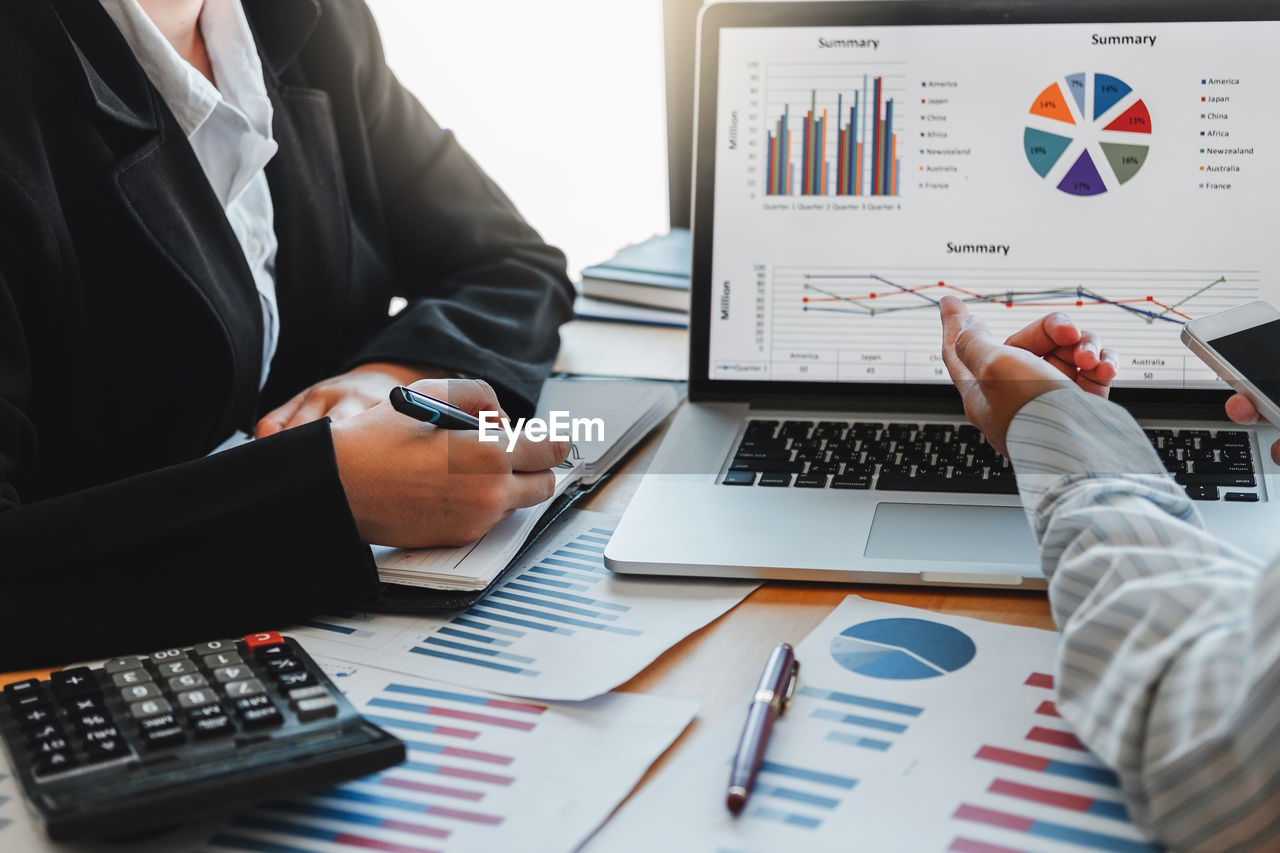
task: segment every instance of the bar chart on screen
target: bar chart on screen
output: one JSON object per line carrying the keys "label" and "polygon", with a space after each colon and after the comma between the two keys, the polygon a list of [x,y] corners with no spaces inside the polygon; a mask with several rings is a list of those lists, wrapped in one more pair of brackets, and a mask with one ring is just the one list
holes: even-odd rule
{"label": "bar chart on screen", "polygon": [[942,615],[849,597],[795,649],[802,666],[799,687],[775,727],[758,781],[741,816],[732,818],[722,804],[730,765],[746,711],[729,714],[675,758],[592,839],[588,851],[697,850],[770,851],[775,850],[844,851],[855,837],[861,850],[946,850],[971,853],[1014,851],[1145,853],[1152,850],[1129,820],[1115,776],[1092,755],[1058,715],[1051,687],[1056,634]]}
{"label": "bar chart on screen", "polygon": [[604,567],[603,554],[617,519],[596,512],[571,512],[526,553],[487,597],[463,611],[428,617],[336,611],[290,629],[312,652],[343,660],[382,666],[477,688],[534,698],[576,700],[598,696],[631,677],[669,647],[735,605],[758,584],[738,581],[680,581],[616,576]]}
{"label": "bar chart on screen", "polygon": [[405,741],[409,759],[395,768],[306,796],[280,798],[230,819],[210,836],[205,848],[264,852],[380,850],[402,853],[497,850],[563,851],[572,848],[600,823],[693,717],[694,703],[623,694],[568,706],[516,701],[365,667],[329,662],[324,667],[366,718]]}

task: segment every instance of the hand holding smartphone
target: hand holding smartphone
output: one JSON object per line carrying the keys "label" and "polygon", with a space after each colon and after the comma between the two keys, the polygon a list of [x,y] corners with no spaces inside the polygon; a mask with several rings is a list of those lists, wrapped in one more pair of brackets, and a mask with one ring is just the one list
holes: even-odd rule
{"label": "hand holding smartphone", "polygon": [[1191,321],[1182,328],[1181,340],[1236,391],[1250,401],[1260,414],[1273,425],[1280,426],[1280,310],[1263,301],[1255,301]]}

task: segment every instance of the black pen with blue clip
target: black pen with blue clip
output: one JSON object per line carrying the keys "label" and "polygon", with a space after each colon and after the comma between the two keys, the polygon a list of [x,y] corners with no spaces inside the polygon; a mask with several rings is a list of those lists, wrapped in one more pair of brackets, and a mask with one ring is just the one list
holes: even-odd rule
{"label": "black pen with blue clip", "polygon": [[480,422],[476,417],[461,409],[446,402],[402,386],[398,386],[390,392],[390,402],[398,412],[443,429],[462,430],[476,430],[480,428]]}
{"label": "black pen with blue clip", "polygon": [[741,813],[749,796],[763,761],[775,719],[783,713],[795,690],[800,664],[796,659],[792,645],[783,642],[773,650],[754,693],[732,766],[727,797],[727,808],[735,815]]}

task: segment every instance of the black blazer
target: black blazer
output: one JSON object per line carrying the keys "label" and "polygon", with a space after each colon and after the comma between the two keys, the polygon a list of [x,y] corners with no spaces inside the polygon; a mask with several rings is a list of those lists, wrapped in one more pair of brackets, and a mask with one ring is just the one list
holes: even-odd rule
{"label": "black blazer", "polygon": [[[500,191],[388,71],[373,20],[361,0],[243,0],[260,48],[280,151],[267,168],[279,245],[276,278],[282,330],[266,389],[259,393],[262,329],[258,298],[242,251],[184,135],[114,25],[96,0],[0,0],[0,670],[133,651],[277,627],[310,613],[372,594],[376,576],[367,547],[359,540],[336,470],[327,421],[307,426],[210,458],[203,458],[217,443],[314,382],[370,360],[422,363],[489,379],[512,413],[528,411],[558,347],[557,327],[570,313],[571,292],[560,253],[544,244]],[[409,299],[409,308],[389,319],[387,305],[394,295]]]}

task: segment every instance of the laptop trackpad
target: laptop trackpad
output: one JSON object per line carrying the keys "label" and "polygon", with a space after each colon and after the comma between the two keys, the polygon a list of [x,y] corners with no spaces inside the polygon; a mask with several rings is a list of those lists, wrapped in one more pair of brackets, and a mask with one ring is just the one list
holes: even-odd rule
{"label": "laptop trackpad", "polygon": [[866,557],[892,559],[925,560],[944,562],[976,562],[1039,565],[1040,557],[1023,510],[1018,507],[1004,507],[893,503],[880,503],[877,507],[865,551]]}

